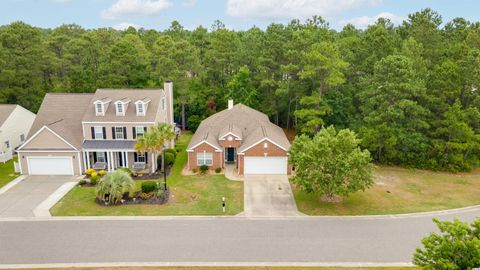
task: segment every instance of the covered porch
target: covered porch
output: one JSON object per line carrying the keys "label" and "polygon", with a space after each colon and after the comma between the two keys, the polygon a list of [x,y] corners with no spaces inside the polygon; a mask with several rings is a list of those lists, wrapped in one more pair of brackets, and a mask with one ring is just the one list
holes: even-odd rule
{"label": "covered porch", "polygon": [[130,141],[124,140],[120,141],[114,140],[110,141],[104,140],[88,140],[83,143],[84,172],[89,168],[97,170],[103,170],[110,172],[120,168],[127,168],[133,171],[147,173],[155,172],[155,158],[152,154],[150,157],[148,153],[138,153],[134,148],[135,141]]}

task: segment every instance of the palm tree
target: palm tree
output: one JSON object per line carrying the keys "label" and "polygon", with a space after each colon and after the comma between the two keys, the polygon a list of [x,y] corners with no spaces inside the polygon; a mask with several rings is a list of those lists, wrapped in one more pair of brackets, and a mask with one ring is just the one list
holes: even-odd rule
{"label": "palm tree", "polygon": [[[160,123],[154,126],[141,137],[137,138],[137,142],[134,147],[137,152],[143,152],[152,153],[154,157],[153,156],[152,164],[156,164],[156,158],[158,153],[162,151],[162,160],[165,159],[163,150],[164,146],[167,141],[170,141],[176,136],[173,126],[165,123]],[[162,164],[162,170],[164,170],[163,163]],[[153,166],[156,168],[159,166]]]}
{"label": "palm tree", "polygon": [[120,202],[123,196],[127,192],[131,192],[135,189],[135,184],[131,177],[129,173],[121,170],[116,170],[116,171],[109,173],[103,178],[100,181],[98,185],[96,190],[96,194],[98,199],[109,204],[116,204]]}

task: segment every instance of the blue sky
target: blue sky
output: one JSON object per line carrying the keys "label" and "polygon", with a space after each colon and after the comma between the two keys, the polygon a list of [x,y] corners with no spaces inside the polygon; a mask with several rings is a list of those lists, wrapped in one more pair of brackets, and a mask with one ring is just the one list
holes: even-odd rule
{"label": "blue sky", "polygon": [[20,20],[39,27],[52,28],[65,23],[75,23],[87,28],[110,27],[120,29],[130,25],[152,29],[162,30],[168,27],[173,20],[178,20],[185,28],[192,29],[200,25],[210,28],[214,20],[218,19],[225,23],[227,27],[239,30],[247,29],[253,26],[264,28],[272,22],[288,22],[293,18],[298,18],[303,20],[316,14],[320,15],[329,21],[333,28],[340,29],[345,23],[353,23],[358,27],[363,28],[375,21],[379,17],[388,17],[395,23],[400,23],[410,13],[429,7],[437,11],[442,15],[445,23],[456,17],[463,17],[471,21],[478,21],[480,13],[480,1],[476,0],[1,0],[0,5],[0,25],[6,24]]}

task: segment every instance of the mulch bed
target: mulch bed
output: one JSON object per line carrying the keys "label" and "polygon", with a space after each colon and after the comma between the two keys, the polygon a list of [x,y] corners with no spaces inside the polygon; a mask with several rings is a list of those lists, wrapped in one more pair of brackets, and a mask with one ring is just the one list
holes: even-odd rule
{"label": "mulch bed", "polygon": [[139,191],[134,194],[134,198],[130,198],[127,193],[125,196],[124,194],[123,203],[112,205],[106,205],[105,202],[101,201],[97,198],[96,197],[95,201],[98,205],[105,206],[112,206],[131,205],[142,204],[157,205],[161,205],[166,204],[169,200],[170,195],[170,191],[167,187],[165,194],[162,199],[161,197],[160,199],[155,196],[147,200],[143,200],[138,196],[142,193]]}

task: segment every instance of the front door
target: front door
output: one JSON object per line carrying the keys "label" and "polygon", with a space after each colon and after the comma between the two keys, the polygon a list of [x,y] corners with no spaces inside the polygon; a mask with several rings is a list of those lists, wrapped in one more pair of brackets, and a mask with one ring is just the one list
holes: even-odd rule
{"label": "front door", "polygon": [[233,148],[227,148],[227,156],[226,161],[229,162],[234,162],[235,160],[235,149]]}

